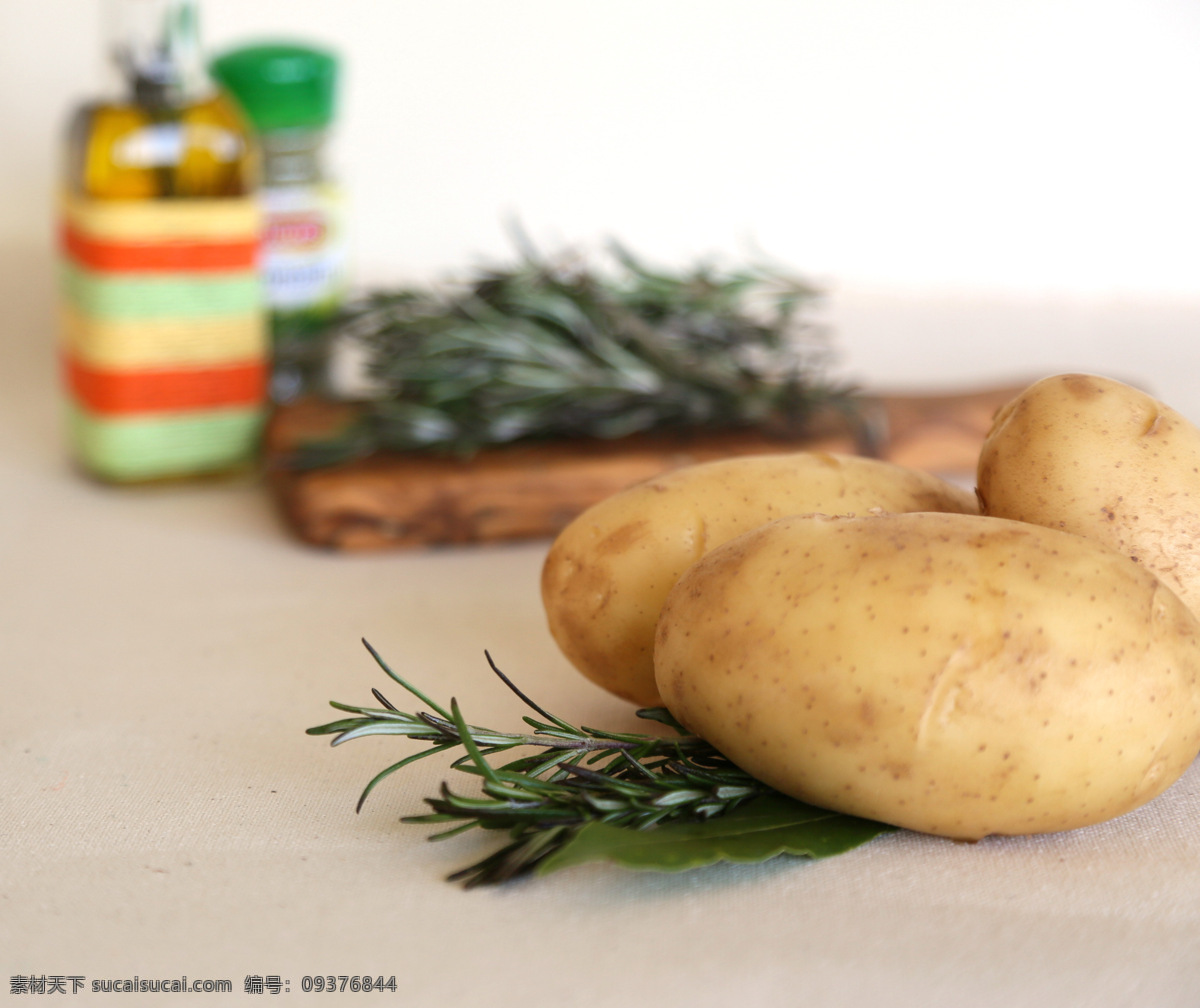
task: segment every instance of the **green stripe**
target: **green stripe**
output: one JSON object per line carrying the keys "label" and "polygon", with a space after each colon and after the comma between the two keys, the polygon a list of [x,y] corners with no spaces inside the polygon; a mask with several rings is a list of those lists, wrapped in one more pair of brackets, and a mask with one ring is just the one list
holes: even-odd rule
{"label": "green stripe", "polygon": [[244,271],[186,276],[178,274],[151,276],[144,274],[103,274],[90,271],[69,263],[63,263],[61,281],[67,300],[85,314],[96,319],[117,320],[237,315],[263,311],[265,302],[262,281],[257,273]]}
{"label": "green stripe", "polygon": [[259,408],[208,410],[201,413],[171,413],[118,418],[100,417],[78,407],[70,407],[69,423],[79,461],[98,477],[114,481],[134,481],[214,472],[233,468],[252,461],[257,452],[265,412]]}

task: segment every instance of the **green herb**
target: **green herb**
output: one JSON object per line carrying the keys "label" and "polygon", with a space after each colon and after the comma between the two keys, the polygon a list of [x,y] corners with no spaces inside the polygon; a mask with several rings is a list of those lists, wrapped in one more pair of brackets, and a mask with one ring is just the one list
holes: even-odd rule
{"label": "green herb", "polygon": [[715,818],[697,822],[671,822],[643,832],[594,821],[582,827],[573,839],[538,865],[539,874],[591,861],[606,861],[631,868],[660,870],[683,870],[723,861],[747,863],[763,861],[785,853],[816,859],[843,853],[895,828],[878,822],[849,816],[805,804],[775,793],[757,798]]}
{"label": "green herb", "polygon": [[578,256],[544,257],[518,236],[523,254],[515,266],[483,269],[446,287],[408,287],[375,292],[348,306],[332,330],[365,350],[368,374],[380,390],[352,427],[331,439],[301,447],[293,463],[299,467],[329,464],[384,449],[438,451],[462,455],[520,439],[570,437],[616,438],[642,430],[752,427],[795,435],[822,408],[854,413],[850,390],[822,377],[829,354],[824,332],[808,316],[821,294],[816,287],[773,266],[755,265],[725,271],[704,263],[678,273],[651,269],[622,247],[613,245],[608,269],[595,268]]}
{"label": "green herb", "polygon": [[[377,690],[372,691],[382,707],[361,707],[332,702],[331,706],[353,716],[308,729],[310,735],[334,734],[333,745],[370,735],[400,735],[432,745],[385,768],[368,783],[358,801],[359,810],[375,785],[394,772],[431,754],[460,748],[466,751],[451,766],[477,778],[480,794],[462,795],[443,784],[439,797],[425,799],[432,813],[404,818],[405,822],[450,827],[431,837],[439,840],[476,827],[507,832],[507,842],[492,854],[449,877],[470,886],[497,883],[535,870],[542,872],[601,858],[636,867],[676,870],[722,860],[760,860],[786,851],[820,858],[855,847],[891,827],[816,809],[785,797],[733,765],[703,740],[686,732],[663,707],[640,710],[638,715],[670,728],[671,736],[610,732],[573,725],[545,711],[525,695],[487,658],[494,673],[539,716],[522,718],[532,732],[501,732],[468,724],[455,700],[444,709],[399,675],[364,641],[384,672],[431,710],[414,714],[400,711]],[[527,753],[497,766],[488,757],[518,749]]]}

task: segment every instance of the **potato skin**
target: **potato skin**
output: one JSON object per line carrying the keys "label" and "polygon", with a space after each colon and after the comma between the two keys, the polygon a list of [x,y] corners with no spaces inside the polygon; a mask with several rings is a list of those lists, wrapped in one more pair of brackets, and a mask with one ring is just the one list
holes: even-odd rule
{"label": "potato skin", "polygon": [[658,686],[673,715],[751,774],[802,801],[924,832],[962,839],[1066,830],[1102,821],[1135,808],[1168,788],[1200,752],[1200,624],[1172,591],[1138,565],[1094,541],[1043,527],[993,518],[948,514],[907,514],[849,518],[793,517],[771,523],[716,548],[684,574],[666,600],[656,636]]}
{"label": "potato skin", "polygon": [[590,507],[563,530],[552,545],[542,568],[541,591],[550,632],[567,659],[589,679],[616,695],[642,706],[661,705],[653,670],[653,637],[659,611],[672,585],[688,566],[715,546],[757,526],[785,515],[818,511],[841,514],[864,513],[872,509],[895,511],[927,510],[977,512],[977,502],[971,493],[926,473],[872,459],[815,452],[734,458],[684,467],[632,487]]}
{"label": "potato skin", "polygon": [[1112,379],[1087,374],[1062,374],[1037,381],[1000,410],[982,447],[976,477],[983,513],[1065,530],[1102,541],[1153,570],[1195,611],[1200,613],[1200,431],[1178,412],[1137,389]]}

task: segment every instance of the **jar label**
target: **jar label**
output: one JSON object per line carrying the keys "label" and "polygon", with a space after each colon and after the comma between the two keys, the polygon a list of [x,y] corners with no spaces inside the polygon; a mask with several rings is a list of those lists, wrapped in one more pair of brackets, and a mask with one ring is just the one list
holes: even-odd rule
{"label": "jar label", "polygon": [[287,312],[312,308],[331,308],[341,300],[345,288],[346,252],[342,234],[340,197],[332,185],[268,187],[262,195],[266,215],[263,250],[263,271],[268,305],[275,311]]}
{"label": "jar label", "polygon": [[120,167],[137,169],[174,167],[182,162],[188,150],[200,150],[208,153],[220,163],[230,163],[243,155],[245,143],[237,133],[215,124],[201,123],[166,122],[143,126],[125,135],[112,145],[113,162]]}

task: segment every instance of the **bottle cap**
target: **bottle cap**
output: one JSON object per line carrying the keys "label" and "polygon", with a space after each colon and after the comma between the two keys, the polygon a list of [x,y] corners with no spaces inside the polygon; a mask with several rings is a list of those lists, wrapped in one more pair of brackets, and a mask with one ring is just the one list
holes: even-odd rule
{"label": "bottle cap", "polygon": [[338,68],[337,57],[329,51],[301,44],[277,42],[240,47],[224,53],[211,62],[211,72],[215,80],[225,87],[239,103],[255,128],[261,133],[279,129],[325,127],[332,121]]}

